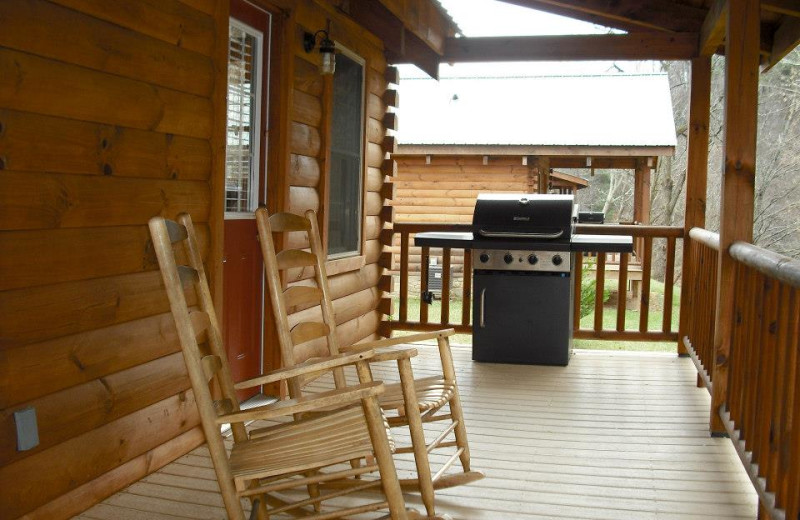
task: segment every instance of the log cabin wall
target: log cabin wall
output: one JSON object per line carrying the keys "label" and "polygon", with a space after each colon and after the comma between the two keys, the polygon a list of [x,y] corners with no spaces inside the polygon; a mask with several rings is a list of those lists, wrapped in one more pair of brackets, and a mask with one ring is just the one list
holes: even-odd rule
{"label": "log cabin wall", "polygon": [[[98,2],[83,0],[11,0],[0,3],[0,251],[0,396],[2,415],[0,438],[0,517],[68,517],[82,503],[87,505],[198,445],[202,439],[194,402],[154,256],[150,250],[147,220],[157,214],[171,217],[188,210],[197,223],[207,258],[216,227],[212,172],[221,159],[224,113],[224,62],[228,23],[225,8],[212,1]],[[30,406],[36,409],[40,444],[30,451],[17,452],[13,411]]]}
{"label": "log cabin wall", "polygon": [[[2,518],[67,518],[193,449],[203,441],[192,395],[145,223],[152,216],[191,212],[200,236],[217,301],[221,274],[228,4],[211,0],[177,0],[106,2],[87,0],[10,0],[0,3],[0,345],[0,509]],[[294,35],[291,72],[280,95],[292,108],[284,111],[289,137],[283,162],[287,171],[277,171],[278,207],[299,213],[310,208],[324,211],[323,196],[326,86],[300,45],[303,30],[315,31],[331,23],[331,37],[366,59],[366,130],[362,257],[333,263],[331,282],[343,342],[374,337],[379,323],[380,234],[383,222],[383,104],[385,62],[380,41],[321,2],[276,1],[286,12],[287,32]],[[30,406],[36,408],[40,445],[29,451],[17,452],[13,411]]]}
{"label": "log cabin wall", "polygon": [[415,156],[395,155],[398,171],[394,180],[395,190],[395,222],[471,224],[476,199],[479,193],[536,193],[538,188],[537,177],[523,157],[516,156],[498,157],[468,156]]}

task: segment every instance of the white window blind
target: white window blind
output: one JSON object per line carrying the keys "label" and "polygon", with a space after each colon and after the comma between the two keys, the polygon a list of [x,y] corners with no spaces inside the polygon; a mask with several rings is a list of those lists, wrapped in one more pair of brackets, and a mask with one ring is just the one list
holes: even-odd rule
{"label": "white window blind", "polygon": [[231,20],[229,43],[227,109],[227,131],[225,191],[225,209],[227,213],[245,213],[254,211],[258,203],[259,128],[260,84],[259,62],[263,41],[263,37],[261,33],[235,20]]}

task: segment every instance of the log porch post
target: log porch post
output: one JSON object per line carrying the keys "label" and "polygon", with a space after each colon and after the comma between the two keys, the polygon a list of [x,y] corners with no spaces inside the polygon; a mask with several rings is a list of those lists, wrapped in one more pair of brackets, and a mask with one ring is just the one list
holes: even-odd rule
{"label": "log porch post", "polygon": [[724,166],[721,194],[720,229],[720,245],[717,298],[717,313],[715,323],[712,400],[710,426],[712,435],[724,435],[725,429],[718,412],[727,402],[728,374],[734,316],[735,263],[728,250],[734,241],[751,242],[753,225],[759,67],[760,23],[760,0],[737,0],[728,2],[725,46],[726,50],[724,135]]}
{"label": "log porch post", "polygon": [[651,177],[651,168],[648,163],[648,158],[636,158],[636,167],[634,173],[634,221],[639,224],[646,225],[650,223],[650,199]]}
{"label": "log porch post", "polygon": [[534,156],[528,156],[529,180],[536,180],[536,192],[540,194],[544,194],[548,193],[548,188],[550,180],[550,157]]}
{"label": "log porch post", "polygon": [[692,302],[688,301],[689,291],[683,290],[694,277],[690,254],[691,242],[688,232],[694,227],[705,227],[706,217],[707,176],[708,165],[711,79],[711,57],[704,56],[693,59],[691,63],[691,74],[687,173],[683,247],[682,280],[678,350],[678,355],[688,355],[682,339],[687,335],[689,319],[693,316]]}

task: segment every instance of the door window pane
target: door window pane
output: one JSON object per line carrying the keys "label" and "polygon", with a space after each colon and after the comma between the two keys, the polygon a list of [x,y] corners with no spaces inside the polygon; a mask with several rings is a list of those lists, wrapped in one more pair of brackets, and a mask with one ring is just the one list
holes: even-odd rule
{"label": "door window pane", "polygon": [[258,64],[261,57],[263,38],[261,33],[233,19],[230,26],[228,72],[226,168],[225,185],[225,212],[230,213],[248,213],[254,211],[258,203],[259,143],[259,106],[260,72]]}
{"label": "door window pane", "polygon": [[330,256],[358,253],[360,249],[362,176],[363,160],[362,142],[364,69],[362,65],[344,54],[338,54],[336,58],[336,69],[333,80],[333,96],[330,176],[328,210],[328,252]]}

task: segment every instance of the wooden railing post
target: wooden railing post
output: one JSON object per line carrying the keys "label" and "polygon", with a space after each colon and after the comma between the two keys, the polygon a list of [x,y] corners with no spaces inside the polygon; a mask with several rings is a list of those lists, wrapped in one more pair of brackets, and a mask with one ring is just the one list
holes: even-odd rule
{"label": "wooden railing post", "polygon": [[470,325],[471,303],[472,270],[471,261],[471,250],[464,250],[464,255],[462,279],[462,326],[466,327]]}
{"label": "wooden railing post", "polygon": [[725,429],[720,414],[727,400],[728,378],[734,317],[734,296],[736,284],[736,263],[729,253],[729,247],[737,240],[752,242],[756,152],[760,35],[760,0],[727,1],[725,93],[724,164],[720,218],[720,244],[716,326],[714,339],[713,384],[710,423],[711,434],[724,435]]}
{"label": "wooden railing post", "polygon": [[451,276],[450,272],[451,268],[451,248],[442,248],[442,256],[443,260],[442,265],[442,278],[441,301],[441,317],[440,322],[443,326],[449,324],[450,318],[450,290]]}
{"label": "wooden railing post", "polygon": [[421,250],[420,277],[420,323],[427,324],[429,317],[429,307],[422,297],[429,289],[428,283],[429,273],[430,249],[428,246],[423,246]]}
{"label": "wooden railing post", "polygon": [[688,155],[684,228],[681,298],[679,326],[678,355],[688,355],[682,339],[688,335],[689,323],[693,316],[692,302],[688,288],[694,281],[693,277],[698,275],[692,263],[693,257],[691,253],[692,244],[688,234],[693,227],[704,228],[706,219],[707,175],[709,144],[710,99],[711,83],[711,57],[704,56],[693,59],[691,63],[691,80],[689,118]]}
{"label": "wooden railing post", "polygon": [[400,259],[400,288],[399,303],[400,307],[399,312],[399,321],[403,323],[408,321],[408,299],[409,277],[409,243],[410,237],[409,232],[403,231],[400,235],[401,258]]}

